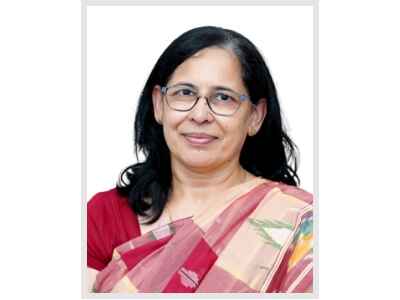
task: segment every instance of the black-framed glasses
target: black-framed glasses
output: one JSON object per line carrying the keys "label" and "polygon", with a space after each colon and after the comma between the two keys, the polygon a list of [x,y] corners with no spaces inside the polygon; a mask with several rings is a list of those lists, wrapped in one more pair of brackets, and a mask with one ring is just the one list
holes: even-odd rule
{"label": "black-framed glasses", "polygon": [[238,110],[242,102],[246,100],[250,100],[249,96],[240,94],[230,89],[221,87],[213,89],[207,96],[200,95],[197,88],[190,84],[178,84],[176,85],[161,87],[161,92],[166,98],[167,103],[170,108],[177,111],[186,112],[192,110],[198,102],[200,98],[204,97],[206,100],[209,108],[214,114],[222,116],[231,116]]}

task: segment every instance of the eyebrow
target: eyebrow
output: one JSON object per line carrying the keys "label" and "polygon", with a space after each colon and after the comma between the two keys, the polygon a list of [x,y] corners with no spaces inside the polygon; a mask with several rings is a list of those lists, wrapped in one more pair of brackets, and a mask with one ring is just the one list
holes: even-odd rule
{"label": "eyebrow", "polygon": [[195,89],[199,89],[193,84],[188,82],[178,82],[172,85],[171,86],[171,87],[180,86],[187,86]]}
{"label": "eyebrow", "polygon": [[[174,86],[187,86],[192,88],[198,90],[198,87],[195,85],[189,82],[176,82],[178,83],[171,85]],[[210,87],[216,90],[218,90],[229,91],[237,94],[241,94],[236,91],[230,88],[223,86],[214,86]]]}

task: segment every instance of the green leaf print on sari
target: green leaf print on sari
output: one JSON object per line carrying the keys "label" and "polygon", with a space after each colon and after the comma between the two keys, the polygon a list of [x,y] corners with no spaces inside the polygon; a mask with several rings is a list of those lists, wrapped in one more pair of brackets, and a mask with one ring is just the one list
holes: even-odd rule
{"label": "green leaf print on sari", "polygon": [[294,229],[293,225],[277,220],[271,220],[263,219],[265,220],[253,219],[249,219],[249,222],[254,228],[260,237],[264,239],[266,243],[279,250],[283,248],[283,244],[286,240],[288,236]]}

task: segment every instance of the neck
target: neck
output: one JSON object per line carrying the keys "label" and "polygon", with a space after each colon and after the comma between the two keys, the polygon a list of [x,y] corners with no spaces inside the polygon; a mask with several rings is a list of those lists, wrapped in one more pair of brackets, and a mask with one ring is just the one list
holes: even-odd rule
{"label": "neck", "polygon": [[196,208],[204,205],[215,198],[215,195],[219,195],[224,191],[238,184],[245,182],[253,176],[243,169],[240,165],[238,161],[229,164],[218,168],[206,170],[198,170],[186,167],[175,161],[171,161],[172,173],[172,192],[170,196],[170,202],[171,206],[188,207]]}

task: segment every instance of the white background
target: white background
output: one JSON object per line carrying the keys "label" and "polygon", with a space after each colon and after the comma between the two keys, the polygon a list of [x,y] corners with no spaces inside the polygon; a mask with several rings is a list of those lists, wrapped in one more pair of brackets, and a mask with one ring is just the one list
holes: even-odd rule
{"label": "white background", "polygon": [[[0,96],[1,104],[0,115],[1,145],[0,166],[1,198],[0,223],[1,243],[0,252],[0,265],[1,299],[80,299],[81,246],[80,92],[80,3],[76,1],[48,1],[9,1],[0,7]],[[398,177],[400,148],[398,135],[400,89],[398,85],[400,65],[398,30],[400,26],[398,1],[360,1],[337,0],[320,2],[320,175],[319,184],[320,234],[320,300],[351,299],[398,299],[399,246],[398,221],[399,212]]]}
{"label": "white background", "polygon": [[300,165],[298,173],[301,180],[301,187],[313,193],[313,6],[213,6],[127,6],[89,6],[87,12],[88,35],[87,42],[87,81],[87,123],[88,129],[87,150],[87,189],[88,199],[96,193],[113,187],[121,170],[125,167],[136,162],[133,152],[133,123],[138,97],[157,59],[169,44],[182,33],[195,27],[207,25],[220,26],[238,31],[250,39],[264,55],[276,84],[289,134],[298,146],[300,151]]}

